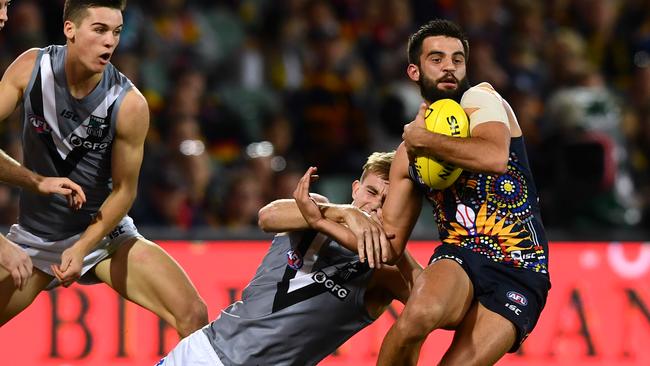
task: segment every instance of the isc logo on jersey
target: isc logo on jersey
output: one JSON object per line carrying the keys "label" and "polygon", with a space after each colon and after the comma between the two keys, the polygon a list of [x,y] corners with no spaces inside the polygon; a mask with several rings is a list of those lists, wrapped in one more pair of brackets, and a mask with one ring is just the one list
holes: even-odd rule
{"label": "isc logo on jersey", "polygon": [[323,272],[319,271],[314,273],[313,277],[314,282],[318,283],[325,287],[328,291],[340,300],[344,300],[349,294],[349,290],[337,283]]}

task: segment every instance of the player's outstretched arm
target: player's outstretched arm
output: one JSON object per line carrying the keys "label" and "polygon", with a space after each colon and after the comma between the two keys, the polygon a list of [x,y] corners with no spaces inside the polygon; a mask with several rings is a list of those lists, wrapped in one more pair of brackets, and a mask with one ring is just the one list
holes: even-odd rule
{"label": "player's outstretched arm", "polygon": [[[293,199],[282,199],[271,202],[262,208],[258,214],[258,224],[263,231],[270,232],[282,232],[315,229],[331,237],[350,250],[357,251],[357,241],[353,233],[339,222],[345,222],[345,210],[352,210],[361,211],[351,205],[332,205],[326,197],[309,191],[311,181],[317,179],[315,167],[310,167],[300,180],[295,190]],[[329,212],[330,216],[334,215],[334,219],[326,217],[325,212]]]}
{"label": "player's outstretched arm", "polygon": [[[305,230],[311,228],[302,215],[294,199],[278,199],[267,204],[258,211],[258,226],[264,231],[277,233],[290,231]],[[311,198],[318,203],[329,203],[329,200],[324,196],[314,193],[310,193]]]}
{"label": "player's outstretched arm", "polygon": [[[277,232],[303,230],[311,228],[319,231],[333,238],[342,245],[349,249],[360,253],[360,258],[363,262],[367,258],[371,267],[381,265],[381,257],[373,252],[373,248],[380,247],[380,237],[384,236],[385,246],[389,247],[388,241],[379,223],[353,205],[333,204],[329,203],[325,197],[309,192],[309,185],[316,177],[316,167],[311,167],[301,179],[294,193],[294,199],[285,199],[273,201],[260,210],[258,216],[258,224],[264,231]],[[364,231],[368,233],[374,230],[375,234],[365,236],[357,234],[346,226],[354,227],[358,231]]]}
{"label": "player's outstretched arm", "polygon": [[112,148],[112,154],[111,158],[113,189],[102,205],[91,223],[74,245],[63,252],[61,265],[52,267],[55,274],[64,286],[70,284],[79,278],[82,258],[106,235],[112,230],[127,213],[136,198],[139,172],[143,156],[144,142],[149,124],[149,111],[146,101],[137,89],[133,88],[128,92],[123,101],[117,119],[116,133]]}
{"label": "player's outstretched arm", "polygon": [[304,219],[310,227],[331,237],[344,246],[351,250],[356,251],[356,239],[353,233],[343,225],[326,218],[316,202],[309,193],[310,183],[319,177],[315,175],[317,167],[310,167],[299,181],[293,195],[296,205]]}
{"label": "player's outstretched arm", "polygon": [[390,170],[388,194],[382,209],[383,221],[383,227],[385,231],[390,237],[390,244],[394,255],[383,263],[395,264],[401,256],[403,252],[409,237],[416,223],[420,213],[422,202],[422,198],[415,185],[408,175],[408,170],[409,160],[404,142],[398,148]]}
{"label": "player's outstretched arm", "polygon": [[[379,217],[372,217],[355,207],[344,215],[343,220],[347,226],[342,225],[339,220],[335,221],[326,216],[309,194],[309,190],[311,181],[317,179],[316,173],[317,167],[310,167],[300,180],[293,195],[297,205],[300,211],[310,227],[328,235],[347,248],[358,253],[361,263],[368,259],[368,265],[372,268],[381,268],[382,245],[380,238],[384,240],[383,246],[388,247],[388,241],[382,229]],[[361,224],[357,223],[353,218],[355,209],[360,216]]]}
{"label": "player's outstretched arm", "polygon": [[[258,216],[258,224],[260,228],[266,232],[276,232],[274,233],[312,229],[320,231],[333,238],[342,245],[351,250],[356,251],[357,245],[356,238],[351,231],[335,221],[326,217],[322,218],[333,225],[340,226],[345,232],[336,233],[326,228],[334,228],[323,222],[326,227],[320,226],[312,227],[303,215],[294,199],[279,199],[268,204],[259,211]],[[331,209],[334,210],[358,209],[350,205],[334,205],[323,202],[324,196],[311,193],[310,196],[316,209],[320,212]],[[342,217],[342,214],[336,216]],[[342,218],[339,220],[343,222]]]}

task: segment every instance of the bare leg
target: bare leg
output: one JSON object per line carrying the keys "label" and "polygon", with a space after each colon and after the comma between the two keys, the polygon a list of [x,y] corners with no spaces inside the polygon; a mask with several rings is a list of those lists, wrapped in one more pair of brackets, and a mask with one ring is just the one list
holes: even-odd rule
{"label": "bare leg", "polygon": [[440,365],[446,366],[457,365],[493,365],[511,348],[516,338],[516,330],[514,325],[508,320],[502,316],[485,308],[481,303],[475,302],[456,331],[451,346],[442,358]]}
{"label": "bare leg", "polygon": [[136,238],[120,246],[112,256],[99,263],[94,269],[97,277],[118,292],[121,296],[150,310],[166,321],[176,329],[181,337],[185,337],[208,323],[207,306],[183,270],[174,259],[161,248],[151,241]]}
{"label": "bare leg", "polygon": [[417,279],[410,297],[403,311],[384,339],[379,356],[378,365],[416,365],[422,344],[431,331],[441,328],[451,328],[459,325],[472,304],[473,294],[473,287],[469,278],[460,265],[451,259],[442,259],[428,266]]}
{"label": "bare leg", "polygon": [[35,268],[33,270],[32,275],[29,279],[27,285],[20,292],[15,286],[12,277],[4,268],[0,268],[0,327],[6,323],[32,303],[37,296],[51,281],[53,277]]}

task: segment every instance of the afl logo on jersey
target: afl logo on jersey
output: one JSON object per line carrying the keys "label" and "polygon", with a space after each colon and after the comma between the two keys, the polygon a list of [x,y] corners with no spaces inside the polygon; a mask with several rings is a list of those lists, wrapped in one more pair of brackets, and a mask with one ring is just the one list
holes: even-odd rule
{"label": "afl logo on jersey", "polygon": [[50,127],[46,121],[44,117],[33,114],[28,115],[28,120],[31,126],[35,129],[36,133],[41,134],[47,134],[51,133],[51,131]]}
{"label": "afl logo on jersey", "polygon": [[506,295],[508,299],[520,305],[525,306],[529,303],[528,302],[525,296],[517,292],[513,291],[509,291]]}
{"label": "afl logo on jersey", "polygon": [[295,270],[299,270],[303,265],[303,261],[302,257],[300,253],[293,250],[289,250],[287,253],[287,258],[288,266]]}

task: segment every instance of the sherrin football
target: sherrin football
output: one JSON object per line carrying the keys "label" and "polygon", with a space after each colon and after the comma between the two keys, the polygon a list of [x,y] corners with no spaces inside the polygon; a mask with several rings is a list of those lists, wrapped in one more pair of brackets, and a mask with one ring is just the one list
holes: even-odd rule
{"label": "sherrin football", "polygon": [[[441,99],[431,104],[428,108],[425,115],[425,121],[427,129],[432,132],[454,137],[464,138],[469,136],[469,123],[468,118],[462,107],[455,101],[451,99]],[[415,166],[418,173],[424,183],[432,189],[440,190],[448,187],[454,183],[463,170],[447,162],[427,156],[421,156],[416,158]]]}

